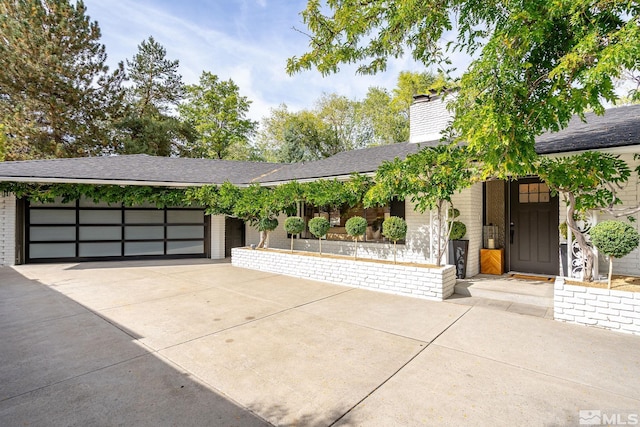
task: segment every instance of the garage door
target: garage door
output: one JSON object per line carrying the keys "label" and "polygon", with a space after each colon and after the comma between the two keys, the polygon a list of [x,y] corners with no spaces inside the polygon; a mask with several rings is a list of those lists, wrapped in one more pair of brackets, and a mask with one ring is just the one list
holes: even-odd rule
{"label": "garage door", "polygon": [[124,259],[206,257],[208,228],[204,210],[200,208],[188,208],[180,207],[160,209],[150,206],[128,207],[104,203],[95,203],[89,200],[80,200],[70,203],[28,203],[25,212],[25,254],[27,262],[46,262]]}

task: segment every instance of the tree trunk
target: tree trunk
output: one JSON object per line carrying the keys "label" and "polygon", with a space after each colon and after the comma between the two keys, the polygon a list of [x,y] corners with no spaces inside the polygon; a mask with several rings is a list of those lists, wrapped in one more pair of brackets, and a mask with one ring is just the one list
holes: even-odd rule
{"label": "tree trunk", "polygon": [[613,257],[611,256],[609,256],[609,266],[608,285],[608,289],[611,289],[612,276],[613,264]]}
{"label": "tree trunk", "polygon": [[291,253],[293,253],[293,248],[294,244],[293,235],[291,237]]}
{"label": "tree trunk", "polygon": [[266,231],[260,231],[260,240],[257,246],[257,248],[267,248],[268,244],[268,232]]}
{"label": "tree trunk", "polygon": [[394,264],[396,264],[396,256],[397,252],[396,245],[397,241],[394,241]]}
{"label": "tree trunk", "polygon": [[322,255],[322,240],[323,239],[319,238],[319,254]]}
{"label": "tree trunk", "polygon": [[575,196],[571,193],[566,193],[569,201],[567,213],[567,226],[571,229],[572,233],[582,252],[585,261],[583,271],[583,281],[588,282],[593,281],[593,265],[594,259],[593,252],[582,233],[578,228],[574,219],[575,207]]}
{"label": "tree trunk", "polygon": [[354,240],[355,249],[354,252],[354,259],[358,260],[357,259],[357,236]]}

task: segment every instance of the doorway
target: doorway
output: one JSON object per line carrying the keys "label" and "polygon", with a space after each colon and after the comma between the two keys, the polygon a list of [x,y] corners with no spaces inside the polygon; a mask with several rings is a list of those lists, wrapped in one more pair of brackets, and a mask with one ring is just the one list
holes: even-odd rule
{"label": "doorway", "polygon": [[226,217],[225,220],[225,257],[231,257],[231,248],[241,247],[245,246],[245,223],[241,219]]}
{"label": "doorway", "polygon": [[552,196],[548,186],[537,178],[532,177],[510,182],[510,214],[508,239],[509,249],[509,269],[513,271],[552,275],[557,275],[559,271],[559,235],[558,231],[559,219],[559,196]]}

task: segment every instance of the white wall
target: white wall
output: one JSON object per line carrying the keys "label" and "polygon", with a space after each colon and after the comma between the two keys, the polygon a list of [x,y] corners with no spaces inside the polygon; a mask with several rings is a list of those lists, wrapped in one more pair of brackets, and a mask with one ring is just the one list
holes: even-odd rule
{"label": "white wall", "polygon": [[472,186],[453,196],[452,200],[454,207],[460,211],[460,215],[457,220],[463,222],[466,226],[467,232],[464,238],[469,240],[469,245],[466,276],[471,277],[480,273],[480,249],[482,248],[483,204],[483,198],[482,183],[477,183]]}
{"label": "white wall", "polygon": [[12,195],[4,195],[0,194],[0,266],[7,266],[14,265],[16,252],[15,243],[16,233],[16,198]]}
{"label": "white wall", "polygon": [[210,228],[211,240],[210,245],[211,255],[211,259],[225,259],[225,215],[211,215],[210,220]]}
{"label": "white wall", "polygon": [[451,114],[446,108],[446,104],[453,98],[454,94],[449,94],[443,101],[441,97],[437,96],[429,98],[421,97],[415,100],[410,107],[410,143],[416,143],[432,141],[437,141],[442,137],[441,133],[448,125],[452,118]]}

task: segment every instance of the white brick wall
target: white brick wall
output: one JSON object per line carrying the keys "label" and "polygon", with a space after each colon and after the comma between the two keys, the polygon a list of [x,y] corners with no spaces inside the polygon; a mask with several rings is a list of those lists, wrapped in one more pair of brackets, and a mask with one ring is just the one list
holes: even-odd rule
{"label": "white brick wall", "polygon": [[452,295],[456,281],[454,266],[436,267],[431,268],[368,262],[362,260],[326,258],[304,255],[292,254],[285,251],[276,251],[254,250],[243,248],[233,248],[232,253],[232,265],[239,267],[271,272],[297,277],[409,296],[433,300],[441,301]]}
{"label": "white brick wall", "polygon": [[211,215],[210,220],[211,246],[210,245],[211,253],[211,259],[225,259],[225,215]]}
{"label": "white brick wall", "polygon": [[472,186],[453,196],[452,198],[453,206],[460,211],[460,216],[456,219],[466,224],[467,232],[464,238],[469,240],[469,248],[468,252],[466,276],[471,277],[480,273],[480,250],[482,247],[482,221],[483,217],[482,212],[483,200],[482,183],[477,183]]}
{"label": "white brick wall", "polygon": [[7,266],[14,265],[16,252],[15,244],[16,220],[16,198],[12,195],[4,195],[0,194],[0,266]]}
{"label": "white brick wall", "polygon": [[554,319],[561,321],[602,328],[631,334],[640,335],[640,292],[629,292],[579,286],[566,284],[564,278],[557,277],[554,288]]}
{"label": "white brick wall", "polygon": [[448,94],[444,101],[440,96],[432,97],[430,101],[426,98],[419,98],[410,106],[410,143],[416,143],[425,142],[438,140],[442,137],[441,133],[448,125],[452,119],[452,115],[446,108],[446,104],[453,99],[454,94]]}

